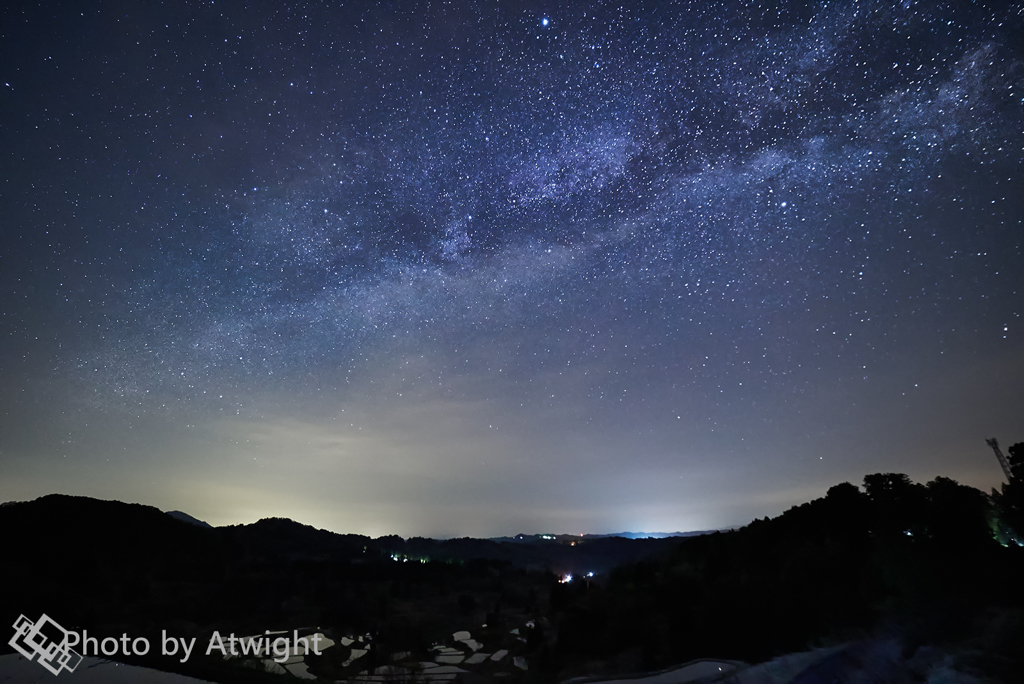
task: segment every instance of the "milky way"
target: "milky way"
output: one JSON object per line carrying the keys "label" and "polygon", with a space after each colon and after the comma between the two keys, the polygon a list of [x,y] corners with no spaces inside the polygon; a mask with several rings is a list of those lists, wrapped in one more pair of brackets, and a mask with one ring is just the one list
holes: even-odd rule
{"label": "milky way", "polygon": [[0,499],[64,491],[179,508],[221,524],[280,514],[341,531],[432,535],[690,529],[742,524],[876,471],[907,472],[919,480],[941,474],[988,489],[1000,476],[982,438],[1020,441],[1024,358],[1020,332],[1024,149],[1024,12],[1014,4],[857,3],[397,3],[332,6],[204,2],[142,8],[104,3],[81,10],[27,6],[4,9],[0,61],[3,241],[0,249],[2,422]]}

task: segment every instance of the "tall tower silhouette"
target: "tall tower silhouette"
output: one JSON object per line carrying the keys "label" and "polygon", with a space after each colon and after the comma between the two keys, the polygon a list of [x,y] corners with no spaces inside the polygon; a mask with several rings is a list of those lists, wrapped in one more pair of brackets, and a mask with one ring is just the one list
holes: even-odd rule
{"label": "tall tower silhouette", "polygon": [[996,438],[992,438],[990,439],[986,439],[986,443],[993,449],[1006,477],[1008,482],[1011,480],[1011,470],[1009,465],[999,446]]}

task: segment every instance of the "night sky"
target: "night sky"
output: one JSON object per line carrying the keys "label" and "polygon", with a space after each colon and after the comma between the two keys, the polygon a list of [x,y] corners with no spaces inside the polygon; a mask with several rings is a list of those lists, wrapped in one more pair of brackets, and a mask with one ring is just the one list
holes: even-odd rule
{"label": "night sky", "polygon": [[921,482],[942,474],[987,491],[1002,479],[985,437],[1024,442],[1024,12],[1019,4],[944,2],[717,3],[527,2],[234,3],[218,2],[5,3],[0,25],[0,502],[57,492],[144,503],[228,525],[279,515],[340,532],[437,536],[689,530],[739,525],[824,494],[829,486],[876,472],[904,472]]}

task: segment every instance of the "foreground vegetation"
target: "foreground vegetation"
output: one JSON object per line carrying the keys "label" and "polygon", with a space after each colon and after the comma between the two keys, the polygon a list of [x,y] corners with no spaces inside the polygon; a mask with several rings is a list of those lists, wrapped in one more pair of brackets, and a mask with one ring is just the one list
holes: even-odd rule
{"label": "foreground vegetation", "polygon": [[[206,642],[211,633],[261,634],[266,629],[324,630],[334,641],[363,634],[366,642],[330,648],[320,660],[306,660],[313,675],[343,679],[386,665],[406,664],[413,674],[437,644],[464,649],[451,635],[469,628],[489,653],[501,648],[528,668],[503,666],[503,681],[555,681],[574,676],[654,670],[701,657],[758,662],[813,646],[893,637],[908,656],[926,647],[957,655],[956,668],[993,681],[1024,681],[1019,645],[1024,642],[1024,547],[1019,546],[1024,478],[1024,444],[1009,449],[1014,477],[992,496],[942,477],[922,486],[897,473],[868,475],[860,488],[846,482],[832,487],[825,497],[735,530],[682,539],[557,541],[517,544],[474,540],[432,541],[338,535],[285,520],[265,520],[252,525],[210,529],[184,523],[150,507],[59,496],[0,506],[0,532],[9,546],[0,573],[5,592],[0,602],[0,618],[12,624],[20,613],[34,617],[45,612],[68,628],[98,634],[147,636],[155,643],[162,630]],[[197,656],[186,664],[153,653],[132,661],[219,681],[280,681],[280,676],[258,671],[260,664]],[[486,682],[499,666],[488,662],[461,679]],[[587,579],[578,569],[601,563],[618,566]],[[577,579],[564,583],[551,570],[575,569]],[[353,661],[356,647],[367,653]]]}

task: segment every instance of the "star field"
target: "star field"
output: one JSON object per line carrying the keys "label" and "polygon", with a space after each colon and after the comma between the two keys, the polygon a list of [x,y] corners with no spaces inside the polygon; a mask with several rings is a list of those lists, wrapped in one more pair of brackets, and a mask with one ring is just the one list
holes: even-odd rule
{"label": "star field", "polygon": [[18,500],[56,491],[151,503],[223,524],[281,514],[338,531],[440,535],[698,529],[746,523],[874,471],[906,472],[919,480],[941,474],[988,489],[1000,476],[981,438],[1019,439],[1024,350],[1020,333],[1024,134],[1024,64],[1018,42],[1024,16],[1018,5],[906,3],[611,3],[411,2],[342,4],[173,2],[144,8],[104,2],[84,9],[26,4],[3,10],[0,70],[3,239],[0,249],[1,498]]}

